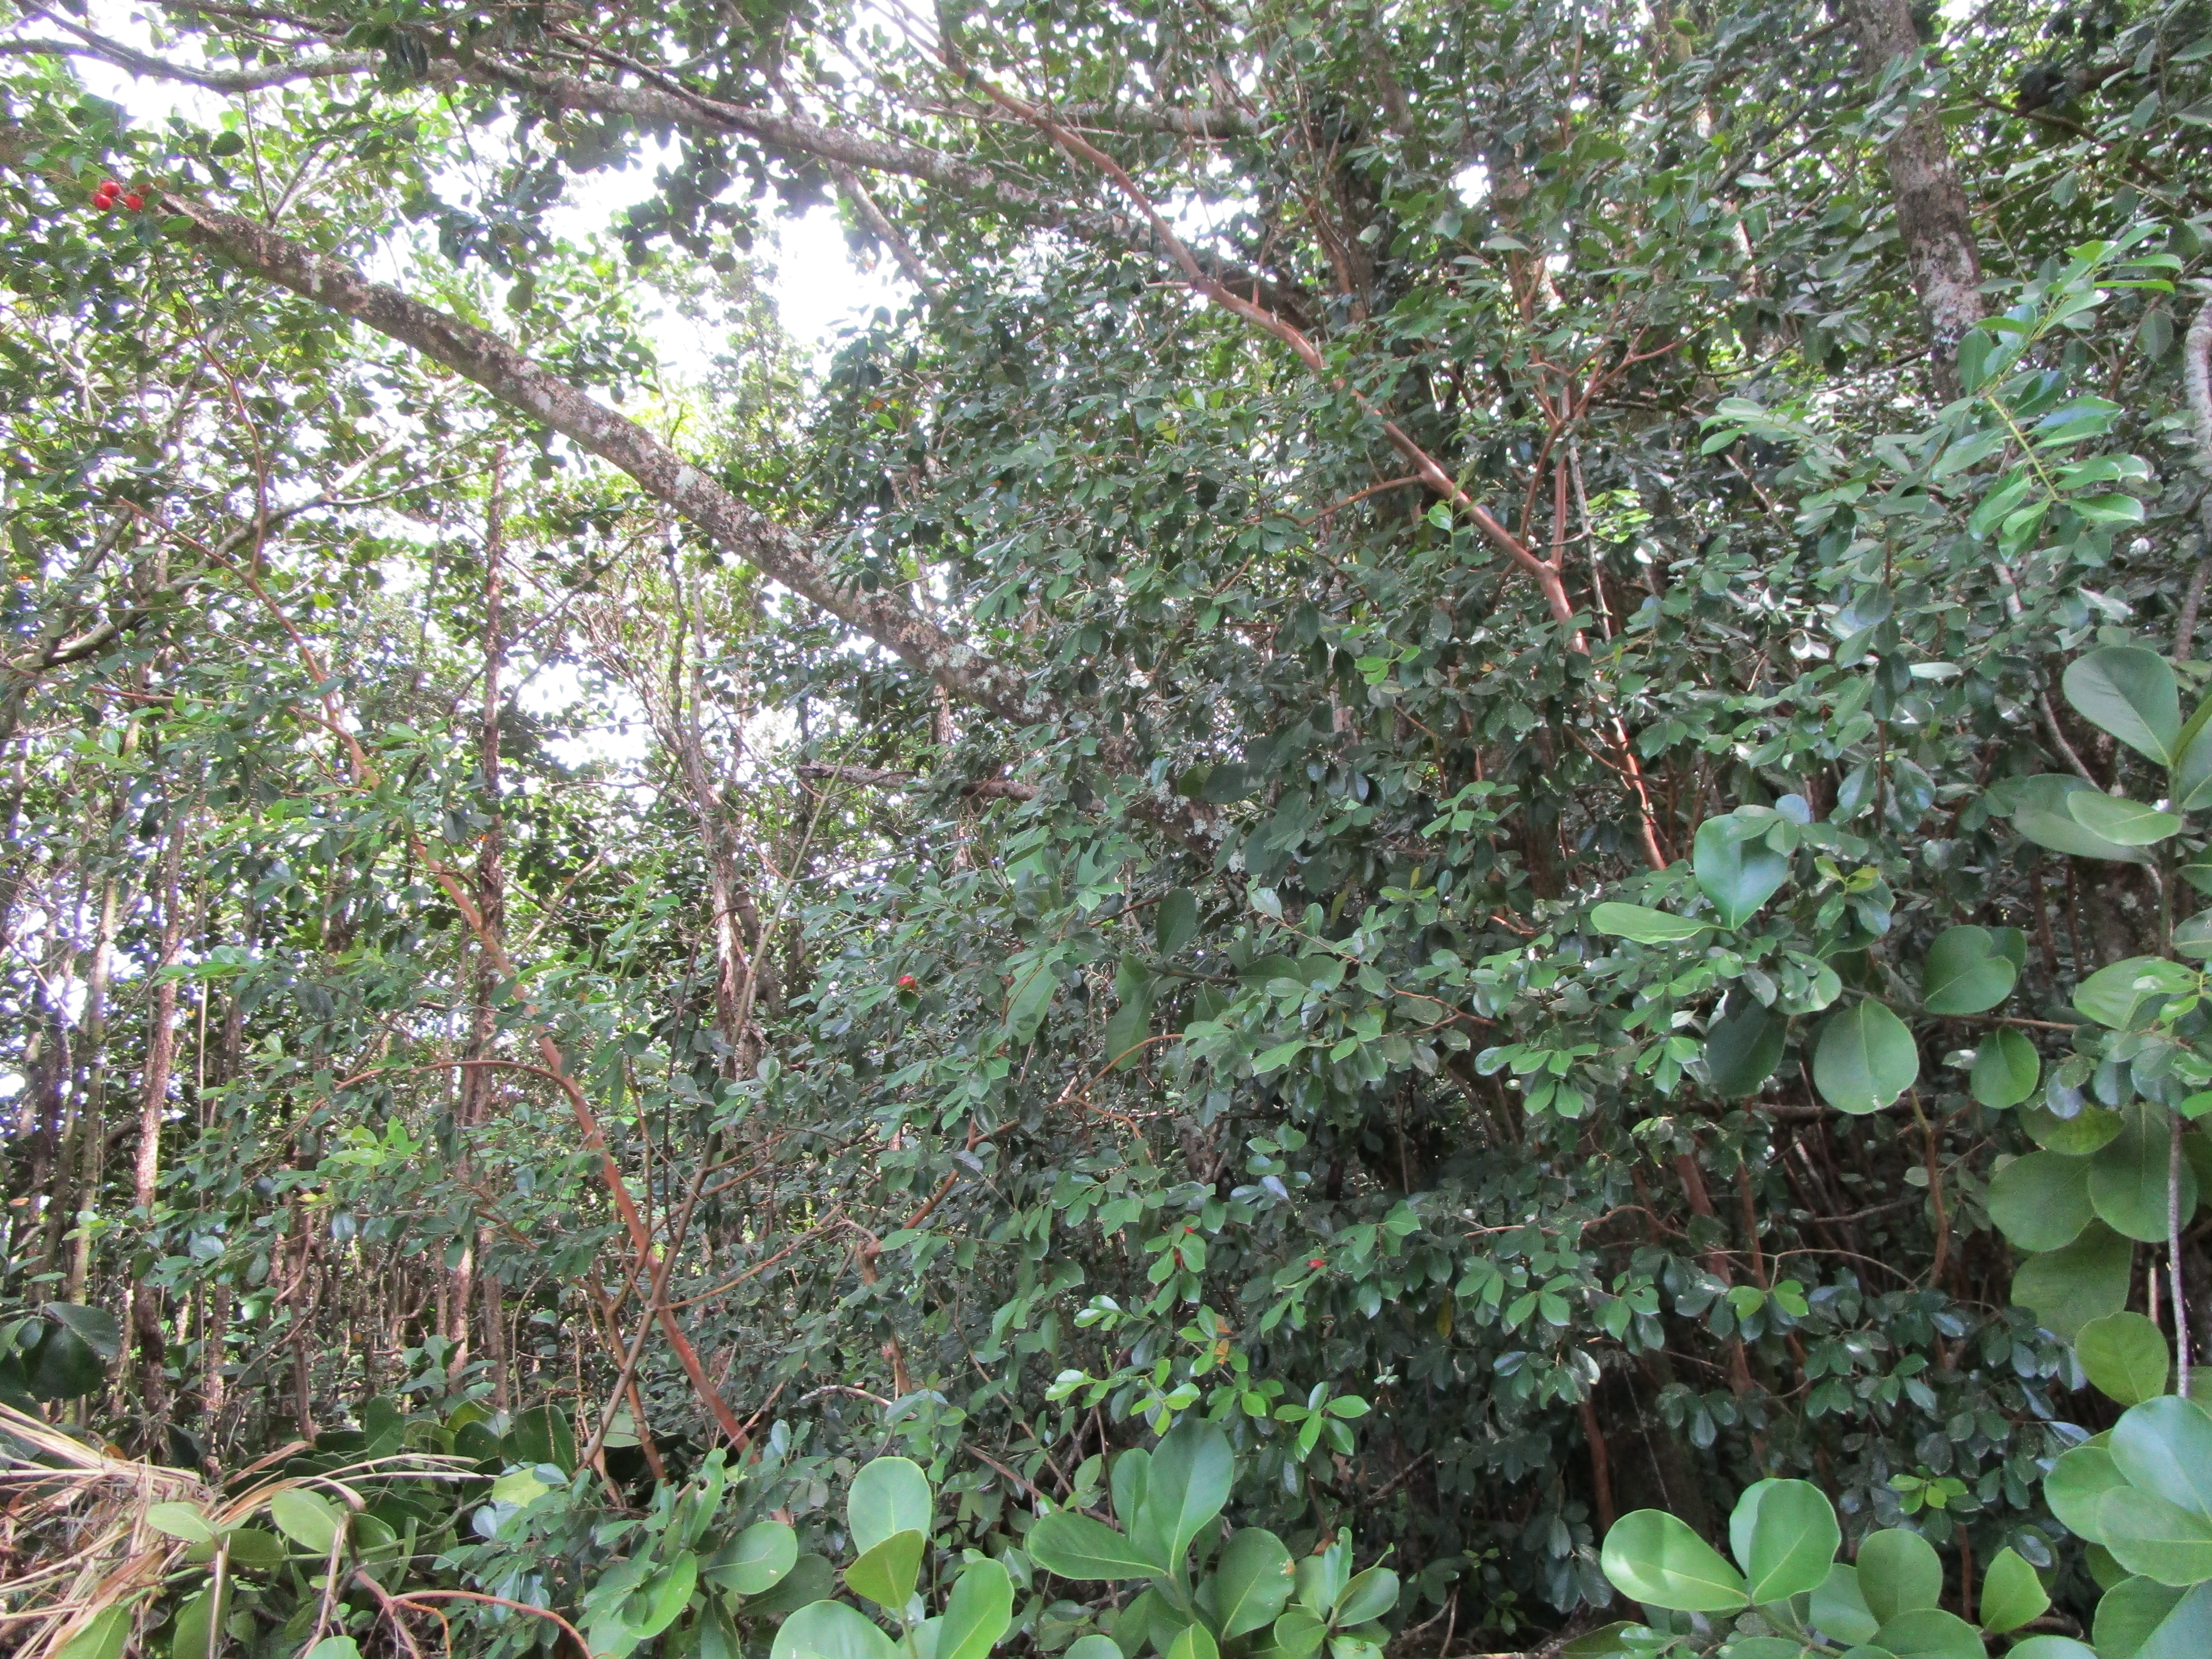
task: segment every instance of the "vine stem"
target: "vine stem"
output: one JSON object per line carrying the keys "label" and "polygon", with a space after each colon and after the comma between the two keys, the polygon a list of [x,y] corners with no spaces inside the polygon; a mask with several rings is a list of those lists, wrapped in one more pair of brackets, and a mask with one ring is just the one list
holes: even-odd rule
{"label": "vine stem", "polygon": [[2191,1344],[2183,1269],[2180,1255],[2181,1231],[2180,1182],[2185,1155],[2183,1121],[2178,1112],[2171,1115],[2168,1184],[2168,1268],[2176,1358],[2176,1391],[2181,1398],[2191,1395]]}

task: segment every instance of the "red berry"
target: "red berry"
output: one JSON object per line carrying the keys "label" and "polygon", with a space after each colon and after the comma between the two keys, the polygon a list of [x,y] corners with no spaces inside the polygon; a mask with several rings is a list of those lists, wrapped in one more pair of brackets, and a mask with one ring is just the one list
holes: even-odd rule
{"label": "red berry", "polygon": [[898,989],[909,990],[915,988],[917,981],[915,976],[910,975],[901,975],[897,981]]}
{"label": "red berry", "polygon": [[123,188],[119,182],[111,178],[102,181],[100,189],[111,196],[119,193]]}
{"label": "red berry", "polygon": [[1316,1269],[1325,1267],[1327,1264],[1325,1258],[1316,1258],[1309,1259],[1309,1267]]}
{"label": "red berry", "polygon": [[144,198],[141,193],[134,191],[127,193],[122,198],[124,204],[129,211],[137,212],[142,210],[145,205]]}

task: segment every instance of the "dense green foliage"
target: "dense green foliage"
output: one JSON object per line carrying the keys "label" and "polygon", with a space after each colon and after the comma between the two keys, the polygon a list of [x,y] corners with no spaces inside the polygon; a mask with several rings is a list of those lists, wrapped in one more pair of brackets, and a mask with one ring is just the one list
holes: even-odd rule
{"label": "dense green foliage", "polygon": [[[0,711],[0,1068],[10,1093],[0,1395],[244,1504],[240,1471],[355,1491],[426,1608],[275,1553],[214,1643],[288,1656],[347,1621],[364,1651],[520,1651],[575,1625],[593,1647],[719,1653],[777,1640],[701,1583],[756,1525],[790,1527],[808,1600],[845,1580],[906,1642],[1000,1564],[1011,1643],[1187,1658],[1530,1643],[1621,1616],[1600,1549],[1618,1510],[1665,1510],[1708,1554],[1760,1492],[1830,1517],[1835,1550],[1932,1548],[1958,1587],[2034,1575],[2049,1634],[2095,1634],[2100,1528],[2044,1485],[2115,1412],[2086,1385],[2142,1335],[2206,1352],[2212,1015],[2202,1004],[2212,756],[2198,626],[2212,546],[2212,390],[2192,420],[2185,366],[2212,346],[2212,12],[2185,3],[1990,7],[1915,26],[1904,4],[1571,5],[589,8],[152,5],[118,41],[98,14],[26,8],[0,41],[0,397],[10,595]],[[763,303],[757,246],[777,214],[825,199],[910,288],[811,368]],[[205,1563],[131,1582],[103,1637],[184,1652]],[[13,1579],[124,1503],[89,1474],[0,1540]],[[1143,1460],[1192,1459],[1201,1421],[1226,1488],[1187,1533],[1145,1510]],[[876,1535],[843,1505],[893,1450],[928,1474],[922,1518]],[[1264,1626],[1227,1610],[1267,1540],[1296,1566]],[[870,1659],[885,1631],[844,1602],[793,1650]],[[66,1617],[0,1626],[0,1642],[58,1650]],[[351,1473],[370,1448],[458,1462]]]}

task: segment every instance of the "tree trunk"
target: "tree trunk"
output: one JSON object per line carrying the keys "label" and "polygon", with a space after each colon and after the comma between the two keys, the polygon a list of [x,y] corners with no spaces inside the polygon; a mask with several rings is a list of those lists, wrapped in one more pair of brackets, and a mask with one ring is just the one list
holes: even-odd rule
{"label": "tree trunk", "polygon": [[[167,825],[157,884],[161,944],[141,1086],[138,1139],[134,1172],[134,1206],[150,1238],[160,1176],[160,1139],[173,1065],[177,1000],[176,981],[166,974],[178,960],[183,932],[179,895],[179,872],[189,820],[185,810],[174,811]],[[164,1372],[166,1345],[161,1324],[159,1293],[140,1275],[134,1275],[130,1293],[130,1325],[137,1351],[142,1407],[149,1422],[165,1419],[167,1407]]]}

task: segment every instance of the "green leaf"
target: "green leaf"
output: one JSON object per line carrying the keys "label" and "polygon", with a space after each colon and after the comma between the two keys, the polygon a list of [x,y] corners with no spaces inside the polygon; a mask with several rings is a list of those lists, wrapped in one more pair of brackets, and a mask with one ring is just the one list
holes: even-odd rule
{"label": "green leaf", "polygon": [[1101,1633],[1094,1632],[1079,1638],[1064,1651],[1060,1659],[1127,1659],[1121,1646],[1110,1637]]}
{"label": "green leaf", "polygon": [[552,1464],[566,1474],[574,1474],[580,1456],[573,1429],[567,1414],[557,1406],[548,1404],[526,1410],[516,1416],[512,1427],[501,1438],[500,1445],[511,1461],[527,1465]]}
{"label": "green leaf", "polygon": [[2203,1517],[2212,1518],[2212,1418],[2192,1400],[2163,1395],[2129,1408],[2112,1431],[2109,1446],[2118,1471],[2134,1486]]}
{"label": "green leaf", "polygon": [[1782,1601],[1817,1589],[1827,1577],[1841,1543],[1841,1534],[1832,1505],[1819,1488],[1803,1480],[1768,1479],[1754,1483],[1741,1496],[1730,1518],[1730,1547],[1745,1570],[1749,1599],[1755,1603]]}
{"label": "green leaf", "polygon": [[2212,909],[2199,913],[2179,924],[2172,930],[2172,945],[2177,953],[2200,962],[2212,957]]}
{"label": "green leaf", "polygon": [[1823,1025],[1814,1051],[1813,1078],[1820,1095],[1831,1104],[1847,1113],[1863,1115],[1889,1105],[1917,1079],[1919,1066],[1917,1048],[1908,1028],[1882,1003],[1869,998],[1830,1018]]}
{"label": "green leaf", "polygon": [[2077,987],[2072,1000],[2075,1008],[2087,1018],[2115,1030],[2126,1030],[2145,1002],[2154,998],[2181,995],[2196,990],[2199,976],[2193,971],[2166,958],[2145,956],[2126,959],[2094,972]]}
{"label": "green leaf", "polygon": [[229,1607],[228,1580],[220,1585],[211,1584],[184,1602],[173,1620],[169,1649],[170,1659],[217,1659],[226,1644],[222,1627]]}
{"label": "green leaf", "polygon": [[1279,1536],[1265,1528],[1247,1528],[1232,1534],[1214,1569],[1214,1608],[1224,1639],[1233,1638],[1274,1622],[1288,1603],[1295,1582],[1295,1564]]}
{"label": "green leaf", "polygon": [[914,1532],[929,1534],[935,1502],[926,1474],[912,1460],[896,1456],[874,1458],[854,1476],[847,1502],[847,1516],[854,1548],[864,1554],[897,1533]]}
{"label": "green leaf", "polygon": [[914,1593],[927,1540],[920,1529],[898,1532],[868,1548],[843,1571],[846,1583],[855,1593],[895,1613],[904,1608]]}
{"label": "green leaf", "polygon": [[1340,1627],[1365,1624],[1382,1616],[1396,1607],[1401,1591],[1397,1573],[1387,1568],[1376,1565],[1353,1576],[1338,1598],[1334,1610],[1334,1622]]}
{"label": "green leaf", "polygon": [[289,1486],[275,1493],[269,1502],[271,1518],[280,1531],[297,1544],[318,1555],[327,1555],[336,1540],[343,1520],[337,1510],[318,1493]]}
{"label": "green leaf", "polygon": [[1769,825],[1730,816],[1707,819],[1698,829],[1693,841],[1692,867],[1698,885],[1715,908],[1720,927],[1733,930],[1747,923],[1786,879],[1790,867],[1789,859],[1768,847],[1764,836]]}
{"label": "green leaf", "polygon": [[1974,926],[1958,926],[1946,930],[1931,944],[1923,971],[1923,1002],[1929,1013],[1942,1016],[1974,1015],[1996,1006],[2011,993],[2018,971],[1988,929]]}
{"label": "green leaf", "polygon": [[1286,1659],[1307,1659],[1320,1650],[1327,1635],[1327,1627],[1318,1617],[1304,1607],[1291,1607],[1275,1621],[1271,1632],[1274,1648]]}
{"label": "green leaf", "polygon": [[2065,803],[2068,812],[2081,825],[2105,841],[2124,847],[2149,846],[2167,839],[2182,829],[2183,820],[2178,816],[2125,798],[2115,797],[2092,789],[2070,793]]}
{"label": "green leaf", "polygon": [[55,1401],[74,1399],[103,1387],[106,1378],[106,1367],[93,1347],[66,1325],[46,1323],[29,1358],[27,1382],[29,1392],[39,1401]]}
{"label": "green leaf", "polygon": [[1979,1045],[1969,1080],[1970,1091],[1978,1103],[1994,1109],[2005,1109],[2024,1103],[2033,1096],[2040,1079],[2040,1060],[2032,1042],[2019,1031],[2004,1028],[1991,1032]]}
{"label": "green leaf", "polygon": [[988,1558],[970,1562],[959,1576],[947,1601],[938,1637],[934,1659],[984,1659],[1012,1626],[1014,1595],[1013,1583],[1003,1564]]}
{"label": "green leaf", "polygon": [[2143,1315],[2124,1310],[2087,1322],[2075,1338],[2076,1354],[2092,1385],[2123,1407],[2133,1406],[2166,1393],[2172,1364],[2166,1340],[2160,1328]]}
{"label": "green leaf", "polygon": [[1180,1631],[1168,1646],[1164,1659],[1219,1659],[1219,1649],[1212,1633],[1203,1624],[1193,1624]]}
{"label": "green leaf", "polygon": [[1754,1094],[1772,1073],[1782,1058],[1788,1023],[1748,996],[1731,996],[1732,1010],[1710,1025],[1703,1050],[1706,1075],[1715,1093],[1725,1100]]}
{"label": "green leaf", "polygon": [[2171,769],[2170,786],[2172,801],[2177,811],[2188,812],[2212,804],[2212,698],[2208,698],[2195,710],[2180,736],[2178,757]]}
{"label": "green leaf", "polygon": [[1905,1612],[1884,1625],[1875,1638],[1875,1644],[1894,1655],[1896,1659],[1985,1659],[1985,1650],[1980,1632],[1954,1614],[1931,1606]]}
{"label": "green leaf", "polygon": [[70,1331],[103,1362],[112,1362],[121,1352],[121,1326],[115,1316],[101,1309],[71,1303],[51,1302],[45,1304],[43,1311]]}
{"label": "green leaf", "polygon": [[[1059,957],[1054,951],[1017,957],[1010,965],[1010,982],[1002,1029],[1008,1043],[1018,1048],[1033,1040],[1048,1012],[1059,984]],[[823,1656],[823,1659],[836,1659],[836,1656]]]}
{"label": "green leaf", "polygon": [[1178,1421],[1153,1450],[1146,1499],[1132,1533],[1147,1552],[1171,1565],[1179,1562],[1200,1529],[1220,1514],[1229,1498],[1234,1477],[1234,1457],[1228,1438],[1219,1426],[1191,1414]]}
{"label": "green leaf", "polygon": [[2023,1108],[2019,1121],[2039,1147],[2066,1156],[2085,1158],[2106,1145],[2119,1133],[2123,1123],[2119,1113],[2084,1103],[2071,1118],[2060,1118],[2041,1103]]}
{"label": "green leaf", "polygon": [[1630,1632],[1641,1632],[1644,1627],[1626,1621],[1618,1621],[1577,1637],[1557,1650],[1557,1659],[1625,1659],[1635,1651],[1623,1639]]}
{"label": "green leaf", "polygon": [[716,1551],[702,1570],[702,1577],[715,1589],[747,1596],[763,1594],[782,1581],[798,1560],[797,1535],[793,1528],[782,1522],[763,1520],[750,1526]]}
{"label": "green leaf", "polygon": [[2103,1540],[2098,1508],[2106,1492],[2127,1486],[2126,1478],[2120,1471],[2107,1445],[2093,1443],[2074,1447],[2056,1460],[2045,1480],[2045,1498],[2054,1516],[2070,1531],[2093,1544]]}
{"label": "green leaf", "polygon": [[788,1572],[766,1592],[748,1601],[744,1610],[748,1615],[766,1618],[782,1616],[835,1595],[839,1576],[828,1559],[811,1552],[799,1553]]}
{"label": "green leaf", "polygon": [[1169,1562],[1141,1550],[1133,1540],[1093,1518],[1072,1511],[1059,1511],[1041,1518],[1027,1535],[1024,1545],[1035,1562],[1048,1571],[1068,1579],[1113,1581],[1166,1576]]}
{"label": "green leaf", "polygon": [[2015,1551],[2007,1547],[1992,1558],[1984,1572],[1976,1609],[1983,1629],[1993,1632],[2008,1632],[2037,1619],[2051,1606],[2048,1594],[2033,1566]]}
{"label": "green leaf", "polygon": [[1684,1612],[1732,1612],[1748,1605],[1747,1586],[1742,1576],[1680,1520],[1661,1510],[1640,1510],[1621,1517],[1607,1534],[1601,1556],[1601,1566],[1610,1582],[1624,1594],[1647,1605]]}
{"label": "green leaf", "polygon": [[1109,1480],[1114,1514],[1125,1528],[1133,1524],[1142,1508],[1149,1481],[1152,1454],[1146,1448],[1132,1448],[1119,1454],[1112,1462]]}
{"label": "green leaf", "polygon": [[1194,893],[1185,886],[1170,890],[1162,899],[1154,917],[1154,936],[1156,946],[1161,956],[1170,958],[1177,955],[1196,933],[1199,924],[1199,908]]}
{"label": "green leaf", "polygon": [[1859,1585],[1869,1608],[1885,1630],[1874,1638],[1883,1646],[1892,1646],[1885,1632],[1906,1613],[1936,1608],[1940,1601],[1944,1576],[1939,1556],[1926,1539],[1905,1528],[1887,1528],[1869,1533],[1860,1544],[1856,1561]]}
{"label": "green leaf", "polygon": [[2066,804],[2075,793],[2098,793],[2087,781],[2068,775],[2044,774],[2020,780],[2013,786],[2014,804],[2010,817],[2016,832],[2034,842],[2061,853],[2113,861],[2148,862],[2148,855],[2141,850],[2109,842],[2088,830],[2075,818]]}
{"label": "green leaf", "polygon": [[1106,1023],[1103,1053],[1109,1070],[1125,1069],[1139,1064],[1150,1031],[1154,1005],[1151,994],[1126,997]]}
{"label": "green leaf", "polygon": [[1351,1577],[1349,1540],[1342,1532],[1325,1547],[1298,1560],[1297,1570],[1296,1593],[1299,1601],[1318,1615],[1330,1616]]}
{"label": "green leaf", "polygon": [[2094,1635],[2099,1659],[2200,1659],[2212,1650],[2212,1584],[2201,1583],[2185,1592],[2144,1578],[2130,1578],[2106,1593],[2096,1609]]}
{"label": "green leaf", "polygon": [[2013,1646],[2008,1652],[2007,1659],[2099,1659],[2092,1647],[2069,1638],[2053,1634],[2043,1634],[2030,1638]]}
{"label": "green leaf", "polygon": [[[2097,1215],[2122,1236],[2142,1242],[2162,1243],[2168,1234],[2171,1118],[2162,1107],[2138,1100],[2122,1109],[2122,1132],[2089,1158],[2088,1193]],[[2193,1168],[2185,1157],[2175,1169],[2180,1219],[2185,1225],[2197,1209],[2197,1192]]]}
{"label": "green leaf", "polygon": [[2172,667],[2156,653],[2139,647],[2107,647],[2088,653],[2068,666],[2062,682],[2066,699],[2087,720],[2163,766],[2174,761],[2182,724],[2179,706],[2178,685]]}
{"label": "green leaf", "polygon": [[2100,1501],[2099,1519],[2102,1544],[2132,1573],[2181,1589],[2212,1579],[2212,1516],[2195,1512],[2132,1485],[2106,1492]]}
{"label": "green leaf", "polygon": [[[289,1552],[277,1535],[259,1528],[247,1526],[233,1528],[223,1540],[233,1566],[251,1570],[267,1570],[275,1568],[289,1559]],[[355,1526],[365,1532],[374,1529],[379,1524],[369,1516],[356,1517]]]}
{"label": "green leaf", "polygon": [[60,1646],[53,1659],[119,1659],[131,1632],[135,1609],[130,1603],[118,1603],[104,1607]]}
{"label": "green leaf", "polygon": [[1711,923],[1690,921],[1647,907],[1607,902],[1595,906],[1591,914],[1591,925],[1600,933],[1647,945],[1685,941],[1711,929]]}
{"label": "green leaf", "polygon": [[2072,1243],[2094,1219],[2088,1189],[2089,1160],[2040,1150],[2015,1158],[1996,1172],[1988,1188],[1988,1211],[1990,1219],[2016,1247],[2031,1251],[2052,1251]]}
{"label": "green leaf", "polygon": [[149,1527],[170,1537],[193,1543],[213,1542],[217,1539],[216,1531],[195,1505],[182,1502],[163,1502],[153,1504],[145,1511],[144,1519]]}
{"label": "green leaf", "polygon": [[2125,1305],[2133,1257],[2133,1244],[2100,1222],[2093,1221],[2074,1242],[2061,1249],[2033,1256],[2015,1271],[2011,1292],[2013,1303],[2033,1310],[2043,1326],[2062,1339],[2070,1340],[2089,1321],[2121,1310]]}
{"label": "green leaf", "polygon": [[1856,1644],[1870,1641],[1879,1629],[1879,1623],[1869,1607],[1861,1589],[1856,1566],[1838,1561],[1812,1594],[1808,1615],[1812,1625],[1837,1644]]}
{"label": "green leaf", "polygon": [[686,1551],[653,1576],[637,1594],[644,1601],[642,1617],[632,1617],[629,1610],[637,1607],[636,1596],[625,1604],[623,1620],[629,1634],[641,1642],[660,1635],[684,1611],[696,1588],[698,1577],[698,1557]]}
{"label": "green leaf", "polygon": [[823,1600],[799,1608],[783,1621],[775,1634],[770,1659],[801,1659],[801,1656],[813,1656],[815,1659],[902,1659],[902,1656],[884,1632],[858,1610],[843,1603]]}

